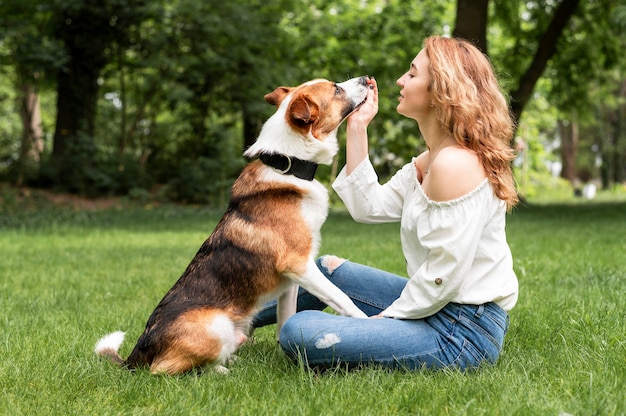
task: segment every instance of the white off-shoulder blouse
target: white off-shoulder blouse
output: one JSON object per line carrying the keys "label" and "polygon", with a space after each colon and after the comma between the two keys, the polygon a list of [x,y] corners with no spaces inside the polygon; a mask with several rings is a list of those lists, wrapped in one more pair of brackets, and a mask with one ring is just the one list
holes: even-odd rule
{"label": "white off-shoulder blouse", "polygon": [[495,196],[487,178],[475,189],[463,197],[445,202],[436,202],[429,199],[418,180],[414,160],[407,164],[383,185],[379,184],[377,175],[369,160],[365,159],[348,177],[344,166],[333,186],[354,219],[359,222],[368,223],[401,222],[401,240],[403,253],[406,260],[409,280],[400,297],[383,312],[383,316],[401,319],[420,319],[434,314],[450,302],[478,305],[493,301],[507,311],[513,309],[518,297],[518,281],[513,269],[511,252],[506,240],[505,227],[506,206],[504,202]]}

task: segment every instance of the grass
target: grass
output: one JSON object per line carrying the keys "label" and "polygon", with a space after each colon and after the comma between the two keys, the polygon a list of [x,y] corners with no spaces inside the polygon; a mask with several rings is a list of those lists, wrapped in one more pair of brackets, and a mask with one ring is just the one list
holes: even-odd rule
{"label": "grass", "polygon": [[[93,345],[100,336],[116,329],[128,331],[121,353],[127,356],[153,308],[177,278],[216,223],[221,213],[195,207],[140,207],[128,204],[102,210],[81,211],[36,200],[32,205],[4,193],[0,223],[0,414],[15,415],[185,415],[230,414],[253,415],[273,414],[300,415],[561,415],[626,415],[626,266],[626,202],[546,204],[521,207],[508,217],[508,234],[521,287],[520,301],[511,314],[511,327],[499,363],[465,375],[457,372],[393,372],[372,368],[349,372],[338,370],[319,375],[292,364],[277,348],[272,327],[255,331],[255,341],[242,347],[229,375],[206,373],[173,377],[151,376],[146,370],[131,374],[93,356]],[[397,225],[368,226],[356,224],[344,212],[334,211],[324,227],[322,253],[330,252],[402,274],[405,263],[400,253]]]}

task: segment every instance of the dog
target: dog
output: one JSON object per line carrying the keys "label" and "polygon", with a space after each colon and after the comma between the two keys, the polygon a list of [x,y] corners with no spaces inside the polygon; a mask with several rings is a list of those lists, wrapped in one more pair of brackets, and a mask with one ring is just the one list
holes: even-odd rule
{"label": "dog", "polygon": [[244,152],[244,156],[253,160],[246,166],[232,187],[228,208],[212,233],[199,250],[179,279],[159,303],[149,318],[144,331],[126,360],[117,353],[124,339],[124,333],[118,331],[104,337],[97,342],[94,352],[129,370],[147,366],[153,374],[181,374],[196,368],[212,367],[218,372],[228,372],[225,366],[236,351],[247,339],[253,318],[263,304],[277,298],[277,333],[288,317],[295,313],[298,284],[342,315],[363,318],[367,317],[347,296],[321,273],[315,263],[321,237],[320,230],[328,214],[328,192],[314,177],[318,164],[330,164],[338,151],[337,131],[342,122],[366,100],[370,81],[368,77],[359,77],[340,83],[319,79],[313,80],[296,87],[279,87],[264,97],[266,102],[277,107],[276,112],[266,121],[256,142]]}

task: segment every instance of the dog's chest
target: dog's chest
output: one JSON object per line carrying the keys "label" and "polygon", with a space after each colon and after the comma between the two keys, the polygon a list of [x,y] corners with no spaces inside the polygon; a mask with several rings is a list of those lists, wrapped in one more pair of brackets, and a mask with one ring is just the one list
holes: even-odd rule
{"label": "dog's chest", "polygon": [[328,211],[328,193],[326,189],[322,184],[315,180],[310,183],[308,191],[303,198],[301,207],[302,215],[305,221],[310,228],[313,234],[315,239],[319,239],[319,232],[323,224],[327,217]]}

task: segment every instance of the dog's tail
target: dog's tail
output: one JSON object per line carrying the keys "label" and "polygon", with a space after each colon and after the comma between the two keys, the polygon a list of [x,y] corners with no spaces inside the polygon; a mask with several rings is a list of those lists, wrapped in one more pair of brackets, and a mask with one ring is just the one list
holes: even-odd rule
{"label": "dog's tail", "polygon": [[112,362],[120,366],[126,361],[120,356],[118,352],[120,347],[124,340],[125,332],[118,331],[107,335],[103,337],[96,343],[95,348],[95,353],[106,358]]}

